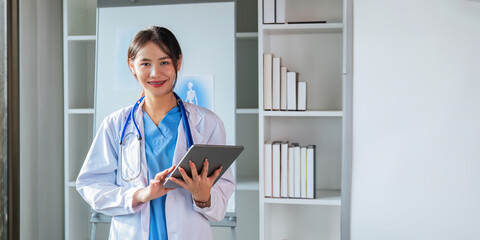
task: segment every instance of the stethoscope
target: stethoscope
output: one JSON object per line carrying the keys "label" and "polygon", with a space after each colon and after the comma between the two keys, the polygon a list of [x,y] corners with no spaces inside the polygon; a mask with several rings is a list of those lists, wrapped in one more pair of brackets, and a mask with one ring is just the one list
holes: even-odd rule
{"label": "stethoscope", "polygon": [[[141,150],[141,143],[142,137],[139,129],[136,123],[134,115],[135,111],[143,100],[145,96],[143,96],[136,102],[129,114],[123,127],[120,141],[120,145],[119,164],[121,178],[125,181],[129,182],[139,177],[141,170]],[[138,145],[136,149],[138,153],[138,173],[134,173],[132,177],[123,177],[123,161],[125,150],[128,149],[129,141],[132,137],[136,137],[138,141]],[[194,144],[189,125],[188,120],[186,113],[185,108],[182,101],[178,95],[174,91],[173,93],[177,101],[177,105],[180,109],[182,119],[187,141],[187,147],[190,148]],[[125,134],[127,126],[129,122],[130,118],[131,118],[137,132],[137,136],[134,136],[135,132],[130,132]]]}

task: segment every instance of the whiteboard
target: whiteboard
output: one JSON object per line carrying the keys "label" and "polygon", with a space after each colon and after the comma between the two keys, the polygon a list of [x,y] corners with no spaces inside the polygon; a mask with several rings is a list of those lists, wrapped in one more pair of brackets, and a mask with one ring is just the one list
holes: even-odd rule
{"label": "whiteboard", "polygon": [[[225,127],[227,144],[235,144],[235,108],[236,104],[235,83],[235,13],[234,2],[217,2],[215,3],[198,3],[167,5],[116,7],[108,7],[98,8],[95,95],[95,130],[99,126],[105,117],[117,110],[134,104],[141,94],[141,87],[132,75],[127,64],[127,52],[128,46],[135,33],[140,30],[153,25],[165,27],[173,32],[177,38],[182,49],[182,66],[179,76],[198,75],[204,75],[213,76],[213,92],[214,112],[223,120]],[[235,193],[229,201],[228,212],[235,212]],[[235,166],[232,166],[235,175]]]}

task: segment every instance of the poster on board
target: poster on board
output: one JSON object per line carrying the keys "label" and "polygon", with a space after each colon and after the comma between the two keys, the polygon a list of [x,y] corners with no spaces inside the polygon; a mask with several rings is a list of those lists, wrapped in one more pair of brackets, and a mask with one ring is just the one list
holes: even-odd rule
{"label": "poster on board", "polygon": [[187,75],[179,76],[178,80],[174,90],[184,102],[195,104],[208,109],[215,112],[214,105],[214,85],[213,74],[191,74]]}

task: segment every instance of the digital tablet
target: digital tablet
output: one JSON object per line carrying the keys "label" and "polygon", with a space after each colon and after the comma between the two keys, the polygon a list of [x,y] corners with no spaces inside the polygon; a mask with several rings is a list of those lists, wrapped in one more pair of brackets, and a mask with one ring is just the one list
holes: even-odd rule
{"label": "digital tablet", "polygon": [[[207,159],[209,163],[208,176],[211,176],[215,170],[217,170],[221,166],[223,167],[219,176],[215,181],[214,184],[218,181],[225,172],[236,159],[243,150],[245,148],[242,146],[224,145],[212,145],[194,144],[187,152],[182,159],[176,166],[174,170],[168,177],[174,177],[179,180],[184,181],[179,170],[179,167],[182,167],[188,175],[191,178],[191,169],[189,164],[189,160],[193,161],[196,167],[198,174],[201,174],[202,169],[204,160]],[[180,188],[182,187],[167,178],[167,180],[164,184],[164,188]]]}

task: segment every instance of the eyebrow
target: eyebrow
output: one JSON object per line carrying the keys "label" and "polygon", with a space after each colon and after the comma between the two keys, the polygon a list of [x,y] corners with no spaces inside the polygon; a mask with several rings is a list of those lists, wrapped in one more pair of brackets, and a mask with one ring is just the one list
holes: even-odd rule
{"label": "eyebrow", "polygon": [[[164,56],[166,57],[162,57],[157,60],[171,59],[170,58],[169,56]],[[144,58],[139,61],[151,61],[151,60],[147,58]]]}

